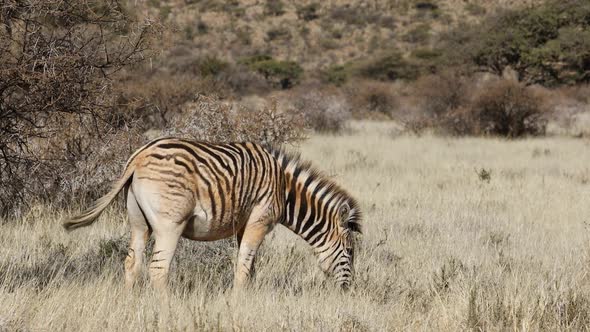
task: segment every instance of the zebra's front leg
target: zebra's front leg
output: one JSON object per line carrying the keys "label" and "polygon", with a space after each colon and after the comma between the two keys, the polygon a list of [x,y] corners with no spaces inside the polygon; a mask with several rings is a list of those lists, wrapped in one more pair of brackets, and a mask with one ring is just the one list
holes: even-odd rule
{"label": "zebra's front leg", "polygon": [[238,260],[235,272],[234,283],[234,288],[243,288],[253,276],[254,272],[254,263],[257,252],[265,236],[271,228],[267,222],[263,219],[247,224],[243,232],[239,246]]}

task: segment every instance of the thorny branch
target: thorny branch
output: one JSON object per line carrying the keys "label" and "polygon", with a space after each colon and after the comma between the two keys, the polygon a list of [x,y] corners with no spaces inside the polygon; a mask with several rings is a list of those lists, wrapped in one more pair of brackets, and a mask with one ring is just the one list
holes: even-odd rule
{"label": "thorny branch", "polygon": [[[113,75],[126,66],[143,60],[151,45],[151,37],[158,32],[157,26],[149,21],[139,23],[127,12],[123,3],[118,0],[7,0],[0,3],[0,187],[4,188],[0,196],[0,215],[6,215],[18,204],[13,197],[22,197],[28,191],[43,192],[49,183],[55,182],[60,162],[75,162],[80,158],[85,158],[83,149],[89,139],[99,138],[113,120],[110,114],[115,105],[111,87]],[[71,131],[72,126],[81,128],[79,132]]]}

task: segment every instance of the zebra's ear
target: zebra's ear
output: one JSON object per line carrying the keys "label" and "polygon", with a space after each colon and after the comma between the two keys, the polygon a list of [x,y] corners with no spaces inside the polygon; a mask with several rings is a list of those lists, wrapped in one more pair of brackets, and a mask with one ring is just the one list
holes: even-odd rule
{"label": "zebra's ear", "polygon": [[344,202],[339,208],[339,213],[340,219],[342,226],[346,226],[347,225],[350,209],[350,207],[347,202]]}

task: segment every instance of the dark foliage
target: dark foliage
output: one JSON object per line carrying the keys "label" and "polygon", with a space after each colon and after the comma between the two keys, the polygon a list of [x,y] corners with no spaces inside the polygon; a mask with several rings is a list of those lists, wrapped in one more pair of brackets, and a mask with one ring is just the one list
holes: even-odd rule
{"label": "dark foliage", "polygon": [[261,55],[256,55],[243,59],[240,62],[255,71],[264,76],[265,79],[271,84],[279,87],[283,89],[287,89],[298,83],[299,79],[303,75],[303,70],[296,62],[290,61],[282,61],[273,59],[271,56],[263,54]]}
{"label": "dark foliage", "polygon": [[470,26],[460,26],[443,37],[447,59],[452,64],[468,63],[480,69],[500,75],[509,66],[518,73],[520,80],[529,84],[534,83],[553,85],[568,83],[588,82],[590,78],[590,2],[583,0],[573,0],[561,1],[553,0],[539,6],[517,10],[505,10],[491,16],[478,25]]}

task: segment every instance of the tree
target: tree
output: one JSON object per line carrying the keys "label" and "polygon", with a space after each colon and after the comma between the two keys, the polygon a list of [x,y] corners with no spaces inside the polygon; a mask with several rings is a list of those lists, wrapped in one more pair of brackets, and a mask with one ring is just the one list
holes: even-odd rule
{"label": "tree", "polygon": [[[28,191],[42,193],[58,182],[60,169],[53,168],[57,160],[71,164],[84,157],[84,146],[100,137],[102,124],[115,124],[116,118],[113,113],[114,99],[111,88],[112,81],[118,71],[144,59],[156,26],[148,22],[137,22],[127,10],[122,1],[114,0],[101,1],[97,0],[10,0],[1,2],[0,9],[2,25],[0,29],[0,185],[3,189],[0,198],[0,213],[6,215]],[[73,126],[81,127],[80,131],[73,130]],[[56,155],[49,152],[60,150]]]}
{"label": "tree", "polygon": [[529,84],[536,83],[547,85],[565,83],[588,82],[590,78],[588,74],[588,54],[590,50],[590,42],[588,42],[588,31],[590,31],[590,2],[583,0],[571,0],[561,1],[553,0],[537,7],[514,10],[502,11],[485,20],[479,25],[460,27],[443,38],[444,48],[447,60],[450,64],[468,63],[481,70],[500,75],[508,65],[517,72],[521,80]]}

